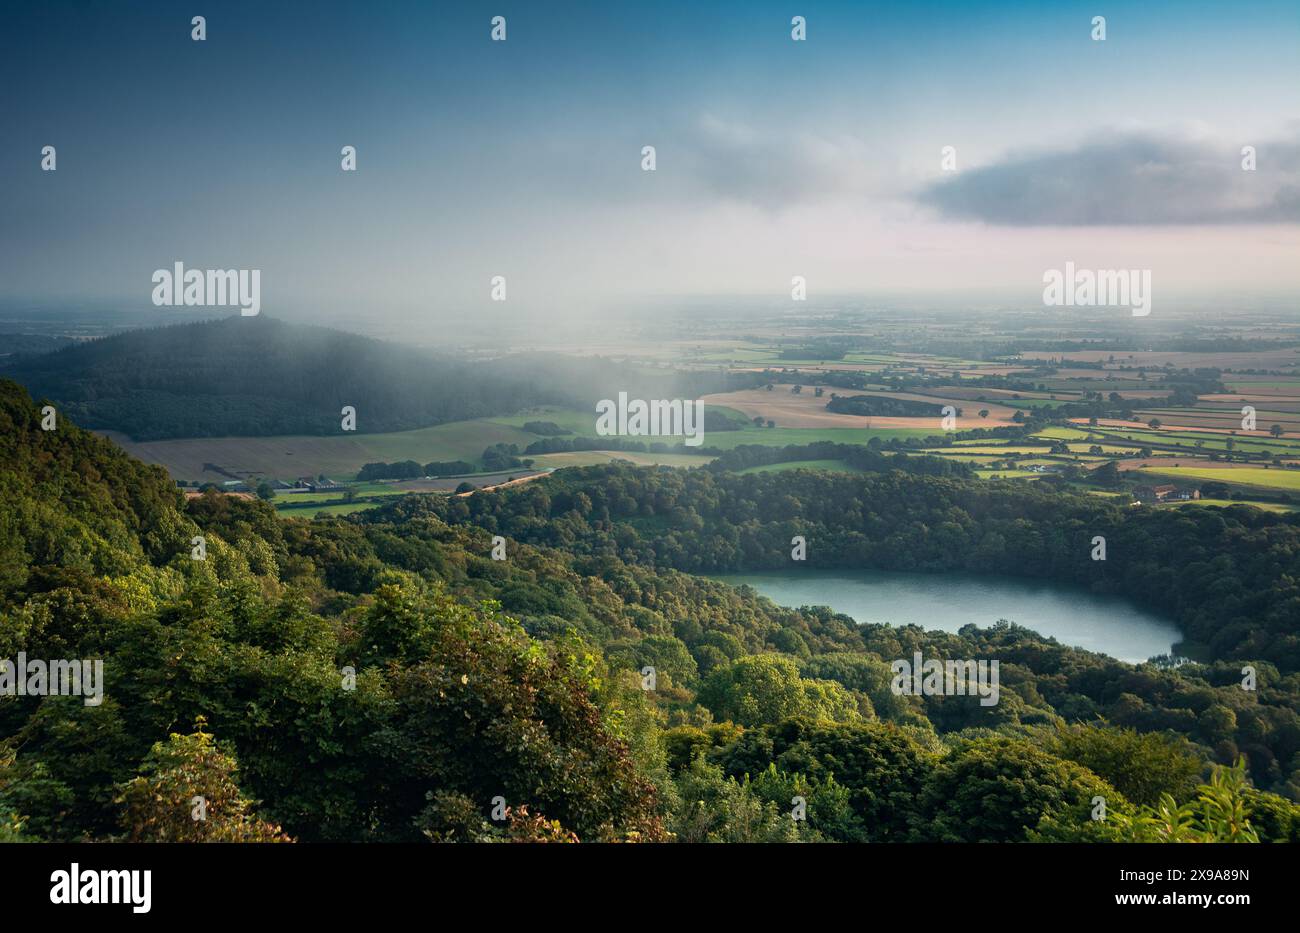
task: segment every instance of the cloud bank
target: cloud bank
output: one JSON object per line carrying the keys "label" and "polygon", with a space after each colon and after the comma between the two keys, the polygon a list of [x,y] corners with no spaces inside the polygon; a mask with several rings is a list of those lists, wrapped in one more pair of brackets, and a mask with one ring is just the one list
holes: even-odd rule
{"label": "cloud bank", "polygon": [[1257,170],[1243,171],[1241,145],[1152,134],[1111,134],[1107,140],[1070,149],[1011,159],[967,171],[922,189],[916,199],[948,219],[973,220],[1003,226],[1198,225],[1261,223],[1300,223],[1300,135],[1256,144]]}

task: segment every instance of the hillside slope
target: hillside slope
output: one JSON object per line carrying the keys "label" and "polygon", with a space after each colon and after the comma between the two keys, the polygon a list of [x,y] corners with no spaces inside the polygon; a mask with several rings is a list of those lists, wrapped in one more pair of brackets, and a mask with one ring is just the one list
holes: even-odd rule
{"label": "hillside slope", "polygon": [[[1224,824],[1205,802],[1227,800],[1251,814],[1232,828],[1241,839],[1300,839],[1300,807],[1258,786],[1296,797],[1300,729],[1295,680],[1261,663],[1258,692],[1241,691],[1235,664],[1135,667],[1004,624],[952,634],[885,625],[861,626],[826,609],[781,609],[747,591],[663,567],[670,553],[687,560],[692,537],[725,554],[720,540],[699,537],[698,516],[723,507],[750,526],[743,539],[765,550],[749,508],[720,495],[738,481],[765,513],[792,509],[809,490],[752,477],[624,468],[566,470],[525,489],[460,498],[415,495],[362,519],[280,520],[268,504],[210,493],[182,504],[164,477],[64,419],[43,433],[38,406],[17,386],[0,380],[0,525],[6,550],[0,585],[0,658],[102,660],[102,696],[0,695],[0,839],[403,841],[411,840],[1012,841],[1073,839],[1170,841],[1150,808],[1167,793],[1180,808],[1178,841],[1222,840]],[[891,687],[890,660],[919,651],[931,657],[1000,660],[1004,672],[999,703],[984,707],[975,696],[899,696]],[[884,482],[952,492],[953,479],[888,473]],[[1105,795],[1115,820],[1101,827],[1087,817],[1094,796]],[[1220,773],[1212,796],[1197,781],[1242,755],[1248,767]],[[490,529],[508,530],[507,560],[493,560]],[[212,801],[208,822],[189,819],[194,795]],[[806,823],[788,818],[793,795],[809,801]],[[191,539],[202,535],[207,553],[195,560]]]}
{"label": "hillside slope", "polygon": [[[392,840],[576,834],[586,839],[657,838],[661,831],[653,792],[595,702],[592,675],[568,655],[534,642],[506,617],[450,597],[436,583],[391,570],[354,600],[347,619],[312,611],[310,563],[274,548],[278,519],[259,502],[230,517],[218,495],[196,523],[161,470],[133,461],[110,443],[62,419],[52,432],[39,429],[40,411],[20,387],[0,379],[0,659],[103,661],[100,702],[86,695],[0,695],[0,836],[56,840],[91,838],[172,839],[193,792],[224,793],[225,815],[197,830],[206,839],[276,838],[279,825],[299,839]],[[499,828],[483,819],[495,795],[506,795],[514,816]],[[191,538],[205,538],[205,558],[193,559]],[[251,799],[259,800],[269,824],[250,815]]]}
{"label": "hillside slope", "polygon": [[353,406],[357,434],[396,432],[509,413],[548,404],[591,410],[595,400],[626,391],[637,397],[693,397],[719,390],[729,379],[720,373],[658,371],[600,358],[573,358],[555,354],[520,354],[469,362],[341,331],[281,321],[265,316],[235,317],[129,331],[37,356],[0,357],[0,374],[25,385],[34,397],[54,400],[65,414],[87,428],[120,431],[136,441],[182,438],[300,435],[341,436],[341,408]]}
{"label": "hillside slope", "polygon": [[122,431],[136,440],[189,437],[340,433],[341,407],[349,404],[357,409],[356,430],[360,433],[395,431],[515,411],[529,404],[563,401],[565,397],[535,384],[524,367],[478,366],[443,359],[381,341],[319,327],[286,323],[260,314],[132,331],[12,362],[4,374],[26,385],[34,396],[51,398],[71,417],[88,427]]}

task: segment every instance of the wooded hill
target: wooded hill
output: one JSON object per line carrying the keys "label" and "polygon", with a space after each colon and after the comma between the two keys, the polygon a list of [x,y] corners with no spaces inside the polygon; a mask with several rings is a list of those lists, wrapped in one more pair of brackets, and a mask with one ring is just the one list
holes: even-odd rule
{"label": "wooded hill", "polygon": [[[131,331],[71,346],[48,354],[0,359],[0,373],[25,385],[34,397],[52,399],[66,416],[89,428],[119,430],[137,441],[187,437],[339,434],[342,406],[354,406],[358,433],[382,433],[505,414],[548,403],[594,411],[595,401],[621,389],[642,397],[694,397],[722,388],[722,375],[646,371],[601,359],[528,354],[468,362],[323,327],[287,323],[264,315],[236,317]],[[733,376],[726,385],[734,386],[745,380]]]}
{"label": "wooded hill", "polygon": [[[1300,838],[1300,807],[1274,792],[1297,797],[1294,766],[1300,747],[1296,678],[1261,660],[1258,691],[1241,691],[1236,661],[1167,668],[1125,665],[1006,625],[949,635],[889,626],[860,627],[828,610],[786,610],[745,591],[672,569],[702,563],[763,567],[770,538],[861,522],[851,554],[879,556],[871,542],[886,540],[934,570],[942,554],[912,526],[925,520],[941,542],[965,534],[963,510],[1012,543],[1015,500],[977,499],[961,480],[893,472],[850,477],[842,487],[800,472],[782,478],[631,468],[565,470],[513,492],[409,497],[359,519],[283,520],[266,504],[212,493],[184,502],[165,476],[67,421],[42,432],[39,409],[19,387],[0,380],[0,613],[0,658],[103,658],[106,684],[103,704],[86,707],[80,697],[0,696],[0,837],[14,839],[576,840],[809,841]],[[983,708],[969,697],[904,697],[890,691],[888,662],[918,649],[937,657],[1002,659],[1002,702]],[[1296,529],[1229,515],[1222,536],[1196,514],[1190,521],[1229,562],[1260,559]],[[1044,502],[1021,507],[1024,535],[1036,531]],[[492,532],[508,533],[507,560],[492,560]],[[189,819],[194,794],[209,798],[208,821]],[[1098,793],[1113,816],[1101,824],[1088,817]],[[1261,643],[1286,649],[1284,632],[1260,628]],[[793,795],[808,800],[807,820],[789,818]],[[1248,820],[1223,821],[1220,807],[1244,807]],[[1249,771],[1213,771],[1242,754]],[[728,518],[711,533],[698,526],[703,515]],[[205,537],[206,559],[192,559],[193,536]],[[492,819],[495,797],[510,807],[506,820]],[[1286,598],[1282,563],[1271,596]],[[658,672],[652,690],[641,677],[646,665]]]}

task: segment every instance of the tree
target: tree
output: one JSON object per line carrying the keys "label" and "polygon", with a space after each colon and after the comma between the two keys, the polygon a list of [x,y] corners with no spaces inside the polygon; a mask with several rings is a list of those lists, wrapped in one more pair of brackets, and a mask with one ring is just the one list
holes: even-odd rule
{"label": "tree", "polygon": [[983,419],[988,417],[989,413],[989,409],[979,409],[979,417]]}
{"label": "tree", "polygon": [[270,483],[264,480],[258,483],[256,487],[256,493],[259,499],[268,500],[275,498],[276,492]]}
{"label": "tree", "polygon": [[1060,728],[1047,746],[1052,753],[1078,763],[1109,782],[1128,799],[1138,804],[1155,805],[1164,793],[1178,799],[1184,799],[1196,788],[1202,765],[1186,740],[1161,733],[1142,733],[1129,729],[1078,724],[1067,728]]}
{"label": "tree", "polygon": [[915,833],[918,840],[956,842],[1023,842],[1045,817],[1077,822],[1087,819],[1097,795],[1106,798],[1109,810],[1117,809],[1124,800],[1120,794],[1092,772],[1072,762],[1063,761],[1021,739],[998,737],[961,745],[938,764],[923,788],[922,806],[930,815],[929,827]]}
{"label": "tree", "polygon": [[463,794],[486,816],[497,794],[511,807],[528,806],[528,812],[590,841],[656,840],[662,837],[655,786],[638,771],[627,744],[614,734],[596,701],[599,659],[580,643],[544,646],[532,641],[512,619],[493,619],[435,589],[427,591],[415,582],[383,587],[364,624],[364,642],[376,646],[365,660],[377,665],[386,656],[405,662],[386,673],[393,714],[383,745],[401,764],[400,772],[381,778],[384,809],[395,808],[392,832],[416,831],[441,839],[458,824],[442,808],[426,809],[432,792]]}
{"label": "tree", "polygon": [[291,841],[277,825],[258,819],[253,812],[253,802],[243,796],[235,780],[238,767],[234,757],[217,748],[213,735],[203,732],[204,720],[200,716],[191,735],[171,734],[167,742],[156,742],[140,767],[140,775],[122,786],[117,801],[123,806],[122,823],[132,842],[278,842]]}
{"label": "tree", "polygon": [[780,655],[765,654],[741,657],[709,674],[699,692],[699,701],[711,710],[716,718],[731,720],[742,726],[756,726],[796,716],[845,721],[858,719],[857,704],[841,685],[833,681],[806,680],[800,677],[797,665],[790,658]]}
{"label": "tree", "polygon": [[[657,820],[695,815],[742,838],[760,838],[769,803],[784,828],[795,788],[815,815],[798,838],[852,839],[858,826],[874,841],[979,836],[976,803],[939,790],[920,799],[936,768],[967,760],[966,743],[983,746],[993,765],[964,771],[976,785],[1013,787],[990,795],[990,806],[1052,811],[1071,832],[1097,833],[1097,824],[1069,800],[1069,769],[1088,769],[1133,805],[1107,798],[1110,811],[1133,815],[1159,791],[1183,807],[1175,759],[1148,737],[1169,732],[1187,737],[1198,763],[1248,754],[1259,790],[1243,795],[1250,825],[1262,839],[1294,839],[1297,814],[1275,794],[1300,792],[1295,744],[1300,646],[1293,631],[1300,581],[1300,526],[1254,509],[1130,509],[1121,501],[1060,490],[983,485],[940,458],[895,456],[926,441],[733,450],[716,471],[586,467],[496,494],[402,497],[361,521],[280,521],[270,503],[216,493],[184,501],[168,478],[72,425],[41,433],[31,406],[0,381],[0,569],[0,657],[106,657],[105,704],[87,709],[76,696],[0,706],[0,836],[62,841],[120,833],[117,794],[155,744],[202,709],[260,815],[304,840],[653,838]],[[694,574],[788,566],[792,534],[844,545],[813,551],[829,567],[1005,569],[1045,581],[1099,584],[1168,612],[1203,654],[1201,662],[1133,666],[1052,643],[1009,623],[951,633],[855,623],[824,608],[786,609]],[[987,711],[966,697],[902,697],[892,694],[887,659],[911,657],[914,649],[939,658],[1005,658],[1003,699]],[[702,753],[732,781],[692,811],[681,811],[673,778]],[[842,459],[864,472],[739,473],[781,459]],[[1142,736],[1090,735],[1053,745],[1056,722],[1114,722]],[[1028,740],[1053,766],[996,751],[994,727]],[[772,678],[739,676],[742,658],[795,664]],[[724,703],[755,708],[751,726],[711,722]],[[1258,659],[1260,690],[1242,697],[1239,659]],[[490,562],[484,539],[499,532],[512,540],[511,561]],[[1102,533],[1121,562],[1092,563],[1086,540]],[[647,663],[663,672],[657,688],[643,691],[634,672]],[[720,701],[703,707],[696,684],[714,675]],[[204,533],[209,560],[190,561],[189,540]],[[491,820],[492,797],[504,796],[510,820]],[[761,722],[794,709],[799,718]]]}
{"label": "tree", "polygon": [[1283,428],[1278,424],[1273,424],[1269,429],[1272,436],[1276,438],[1281,437],[1283,433]]}
{"label": "tree", "polygon": [[709,764],[701,755],[674,779],[679,803],[668,819],[669,830],[682,842],[796,842],[802,834],[800,823],[792,819],[787,810],[779,809],[776,804],[759,797],[747,778],[741,781],[724,775],[720,767]]}
{"label": "tree", "polygon": [[1110,460],[1093,470],[1090,476],[1091,481],[1104,487],[1113,488],[1119,485],[1121,478],[1116,461]]}
{"label": "tree", "polygon": [[1245,773],[1245,758],[1238,758],[1231,768],[1217,767],[1209,783],[1198,786],[1195,798],[1180,806],[1170,794],[1163,794],[1155,807],[1144,807],[1133,817],[1120,810],[1113,813],[1113,818],[1126,841],[1141,842],[1194,842],[1259,843],[1261,838],[1250,822],[1249,788]]}

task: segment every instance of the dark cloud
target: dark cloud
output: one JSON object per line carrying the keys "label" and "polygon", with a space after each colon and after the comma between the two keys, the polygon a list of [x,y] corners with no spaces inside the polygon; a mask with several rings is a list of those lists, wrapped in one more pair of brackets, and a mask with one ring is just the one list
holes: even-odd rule
{"label": "dark cloud", "polygon": [[[921,190],[916,199],[948,218],[974,220],[1005,226],[1178,225],[1300,222],[1300,135],[1283,141],[1251,141],[1230,145],[1142,134],[1111,133],[1105,140],[1062,151],[1037,154],[966,171]],[[1242,145],[1255,145],[1258,166],[1255,172],[1242,171]]]}

